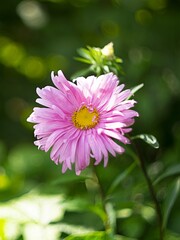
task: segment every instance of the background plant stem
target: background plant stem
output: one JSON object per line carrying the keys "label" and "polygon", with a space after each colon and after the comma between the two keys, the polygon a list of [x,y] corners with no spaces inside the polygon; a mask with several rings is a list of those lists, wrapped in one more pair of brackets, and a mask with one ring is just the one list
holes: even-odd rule
{"label": "background plant stem", "polygon": [[104,226],[107,233],[111,235],[112,233],[113,235],[113,229],[112,229],[109,216],[106,205],[106,198],[102,183],[101,182],[99,178],[98,173],[96,168],[92,163],[92,166],[93,172],[96,178],[99,190],[99,192],[100,196],[103,209],[106,215],[106,219],[104,221]]}
{"label": "background plant stem", "polygon": [[137,158],[141,168],[146,181],[148,186],[149,191],[151,195],[152,199],[154,203],[157,216],[159,231],[159,238],[160,240],[164,240],[164,239],[163,222],[161,209],[156,195],[155,190],[153,186],[152,182],[147,172],[147,171],[143,158],[142,159],[141,155],[137,149],[136,147],[136,152],[138,153]]}

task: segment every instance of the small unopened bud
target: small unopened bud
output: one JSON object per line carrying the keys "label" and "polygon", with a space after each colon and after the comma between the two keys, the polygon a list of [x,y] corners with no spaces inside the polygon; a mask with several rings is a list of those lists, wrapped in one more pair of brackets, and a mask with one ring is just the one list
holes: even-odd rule
{"label": "small unopened bud", "polygon": [[114,56],[114,51],[113,44],[111,41],[110,43],[104,46],[105,47],[101,49],[102,54],[106,57],[110,59],[112,59]]}

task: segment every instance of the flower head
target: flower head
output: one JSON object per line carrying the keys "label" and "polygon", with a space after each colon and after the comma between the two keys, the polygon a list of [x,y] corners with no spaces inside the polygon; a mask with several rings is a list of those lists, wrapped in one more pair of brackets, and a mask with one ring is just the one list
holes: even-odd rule
{"label": "flower head", "polygon": [[76,84],[67,80],[60,70],[57,75],[52,74],[52,81],[56,87],[48,86],[41,89],[37,88],[37,93],[40,97],[35,101],[45,107],[34,107],[33,112],[27,120],[35,124],[34,129],[34,133],[37,138],[35,144],[42,150],[47,151],[51,149],[50,158],[57,164],[62,163],[62,173],[68,169],[72,169],[72,164],[75,164],[75,170],[77,175],[90,164],[90,158],[93,157],[95,166],[104,160],[104,167],[108,162],[108,153],[111,153],[114,157],[117,153],[122,154],[124,151],[123,147],[116,143],[113,138],[125,144],[130,142],[125,133],[130,132],[132,128],[128,128],[134,123],[134,117],[139,115],[136,111],[130,110],[135,104],[135,100],[127,100],[131,94],[131,90],[123,90],[124,84],[119,85],[118,77],[112,73],[105,74],[98,77],[90,76],[86,78],[82,77],[75,79]]}

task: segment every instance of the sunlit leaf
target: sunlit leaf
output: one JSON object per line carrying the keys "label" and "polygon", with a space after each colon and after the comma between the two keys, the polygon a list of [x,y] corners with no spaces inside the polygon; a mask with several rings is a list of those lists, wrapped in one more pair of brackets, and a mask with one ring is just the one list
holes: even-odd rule
{"label": "sunlit leaf", "polygon": [[48,196],[44,195],[41,196],[37,194],[34,194],[30,193],[32,194],[27,194],[21,197],[14,200],[12,200],[8,202],[0,204],[0,218],[14,220],[18,223],[22,223],[33,222],[37,223],[46,224],[50,223],[51,221],[55,221],[60,219],[64,216],[65,207],[63,204],[64,199],[63,196],[59,195],[50,195],[52,196],[46,195]]}
{"label": "sunlit leaf", "polygon": [[0,219],[0,238],[1,240],[5,240],[6,239],[5,234],[5,228],[6,220],[4,219]]}
{"label": "sunlit leaf", "polygon": [[113,203],[108,202],[105,207],[106,207],[106,211],[108,216],[109,222],[110,227],[112,232],[114,233],[114,232],[116,228],[116,213],[114,208],[112,204]]}
{"label": "sunlit leaf", "polygon": [[169,189],[166,193],[166,198],[164,204],[164,209],[163,207],[164,212],[163,217],[163,227],[165,228],[167,224],[170,213],[177,198],[180,190],[180,178],[177,178],[171,185]]}
{"label": "sunlit leaf", "polygon": [[[21,230],[22,230],[19,224],[15,221],[11,221],[10,219],[6,219],[4,227],[4,236],[5,238],[0,238],[2,240],[7,240],[11,239],[12,240],[16,240],[20,238],[18,238],[21,234]],[[0,236],[1,237],[1,234]]]}
{"label": "sunlit leaf", "polygon": [[163,171],[163,174],[158,177],[155,181],[154,184],[156,184],[163,180],[172,176],[179,175],[180,175],[180,164],[175,164],[177,165],[169,166],[167,170],[166,169],[164,173]]}
{"label": "sunlit leaf", "polygon": [[159,144],[157,140],[153,135],[147,134],[142,134],[138,135],[131,137],[132,140],[137,139],[141,139],[145,142],[150,145],[154,148],[159,148]]}
{"label": "sunlit leaf", "polygon": [[25,225],[23,229],[23,236],[25,240],[38,240],[42,239],[47,240],[55,240],[59,239],[60,231],[59,226],[55,224],[44,225],[32,223],[29,223]]}
{"label": "sunlit leaf", "polygon": [[95,232],[86,234],[72,235],[65,238],[64,240],[93,240],[91,239],[96,240],[112,240],[112,238],[108,236],[105,232],[102,232],[98,231],[100,232]]}
{"label": "sunlit leaf", "polygon": [[68,234],[68,235],[73,234],[73,235],[76,234],[74,235],[81,234],[88,234],[95,231],[95,230],[86,226],[87,227],[83,226],[82,226],[78,224],[78,226],[74,224],[60,223],[56,224],[57,227],[58,225],[59,232],[62,232]]}

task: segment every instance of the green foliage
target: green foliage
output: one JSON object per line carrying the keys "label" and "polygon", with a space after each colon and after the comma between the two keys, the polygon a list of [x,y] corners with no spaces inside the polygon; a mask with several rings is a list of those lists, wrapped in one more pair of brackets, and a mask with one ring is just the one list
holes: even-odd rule
{"label": "green foliage", "polygon": [[175,177],[180,176],[180,164],[176,164],[176,165],[169,166],[168,169],[167,169],[155,180],[154,184],[156,184],[164,180],[168,180],[169,177]]}
{"label": "green foliage", "polygon": [[147,134],[142,134],[135,136],[131,137],[131,139],[141,139],[148,144],[154,148],[159,148],[159,144],[157,140],[153,135]]}
{"label": "green foliage", "polygon": [[92,239],[99,240],[111,240],[110,236],[109,238],[108,235],[104,232],[93,232],[95,233],[91,233],[82,235],[78,235],[70,236],[64,239],[67,240],[88,240]]}
{"label": "green foliage", "polygon": [[141,89],[144,85],[143,83],[141,84],[140,84],[136,86],[131,89],[131,95],[128,99],[132,96],[135,94],[133,93],[135,93]]}
{"label": "green foliage", "polygon": [[117,235],[112,238],[109,234],[107,234],[104,232],[92,232],[94,233],[84,234],[82,236],[82,234],[70,236],[64,239],[65,240],[92,240],[90,239],[99,240],[137,240],[133,238],[128,238],[123,236]]}
{"label": "green foliage", "polygon": [[119,184],[130,174],[135,167],[136,165],[136,163],[132,163],[126,170],[118,175],[116,179],[115,177],[115,180],[114,180],[109,188],[107,193],[110,194],[114,191],[115,191]]}
{"label": "green foliage", "polygon": [[[45,195],[40,196],[40,195],[34,192],[34,193],[27,194],[19,198],[0,204],[0,219],[5,222],[2,226],[1,239],[4,234],[4,239],[17,239],[21,231],[23,230],[24,239],[29,239],[31,238],[36,239],[46,236],[46,239],[56,239],[59,234],[59,229],[54,225],[48,224],[52,221],[56,221],[63,218],[64,212],[63,197],[59,195],[55,195],[51,196]],[[49,236],[52,234],[52,237]]]}
{"label": "green foliage", "polygon": [[175,202],[179,194],[180,188],[180,178],[177,178],[170,186],[166,194],[166,197],[164,202],[164,206],[163,211],[164,209],[163,224],[163,228],[165,228],[166,227],[169,216]]}

